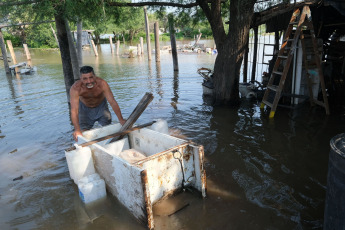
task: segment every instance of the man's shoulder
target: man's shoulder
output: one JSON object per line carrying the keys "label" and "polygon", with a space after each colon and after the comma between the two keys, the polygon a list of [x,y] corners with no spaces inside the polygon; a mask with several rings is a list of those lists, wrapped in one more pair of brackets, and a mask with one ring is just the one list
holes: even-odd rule
{"label": "man's shoulder", "polygon": [[107,85],[107,82],[103,79],[99,77],[96,77],[96,81],[99,86],[103,88],[103,87]]}
{"label": "man's shoulder", "polygon": [[79,80],[78,80],[71,86],[71,90],[73,90],[80,91],[81,90],[82,82]]}

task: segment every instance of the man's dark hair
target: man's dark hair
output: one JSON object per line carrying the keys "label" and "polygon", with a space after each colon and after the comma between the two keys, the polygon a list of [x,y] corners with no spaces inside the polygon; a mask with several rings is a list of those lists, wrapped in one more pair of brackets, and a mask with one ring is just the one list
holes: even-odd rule
{"label": "man's dark hair", "polygon": [[80,73],[83,74],[91,73],[91,71],[94,75],[94,72],[93,67],[89,66],[84,66],[80,68]]}

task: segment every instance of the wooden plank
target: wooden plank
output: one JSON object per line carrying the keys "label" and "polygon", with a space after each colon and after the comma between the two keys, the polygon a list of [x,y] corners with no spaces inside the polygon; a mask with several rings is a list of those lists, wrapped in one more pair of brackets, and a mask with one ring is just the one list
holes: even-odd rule
{"label": "wooden plank", "polygon": [[171,45],[172,52],[173,64],[174,71],[178,71],[179,70],[178,63],[177,51],[176,44],[175,32],[174,25],[174,21],[173,16],[172,14],[168,16],[169,26],[170,35]]}
{"label": "wooden plank", "polygon": [[93,40],[91,38],[91,43],[96,57],[98,57],[98,54],[97,49]]}
{"label": "wooden plank", "polygon": [[[98,138],[94,140],[87,142],[84,143],[79,145],[79,146],[84,147],[88,146],[101,141],[120,136],[127,134],[133,131],[141,129],[151,125],[155,123],[157,121],[151,121],[153,122],[146,123],[142,125],[139,125],[135,127],[127,129],[123,131],[119,130],[121,131],[102,137]],[[74,146],[72,147],[67,149],[64,151],[69,151],[74,150],[77,148]]]}
{"label": "wooden plank", "polygon": [[150,38],[149,23],[147,14],[147,10],[145,6],[144,7],[145,23],[146,35],[147,47],[148,59],[150,62],[151,58],[151,47]]}
{"label": "wooden plank", "polygon": [[113,37],[109,36],[110,46],[112,55],[114,52],[113,45],[112,38]]}
{"label": "wooden plank", "polygon": [[27,60],[31,60],[31,55],[28,48],[27,44],[23,44],[24,49],[27,57]]}
{"label": "wooden plank", "polygon": [[154,29],[155,45],[155,56],[156,62],[160,62],[160,51],[159,36],[159,26],[158,22],[155,22],[154,25]]}
{"label": "wooden plank", "polygon": [[[153,99],[153,95],[150,93],[146,93],[136,107],[123,126],[121,127],[120,132],[125,130],[131,128],[146,108],[148,105]],[[122,138],[125,135],[121,135],[121,136],[114,137],[109,143],[111,143]]]}
{"label": "wooden plank", "polygon": [[9,66],[10,69],[14,69],[18,67],[23,67],[27,65],[27,63],[25,62],[20,62],[20,63],[13,65]]}
{"label": "wooden plank", "polygon": [[17,62],[14,51],[11,40],[8,40],[6,41],[11,55],[13,63],[16,64],[17,64]]}

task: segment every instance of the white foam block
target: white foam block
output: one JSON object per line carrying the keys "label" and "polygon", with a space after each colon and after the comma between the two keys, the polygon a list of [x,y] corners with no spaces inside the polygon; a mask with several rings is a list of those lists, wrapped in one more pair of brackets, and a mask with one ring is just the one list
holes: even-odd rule
{"label": "white foam block", "polygon": [[66,152],[65,153],[66,158],[70,174],[70,176],[74,181],[76,185],[80,179],[84,177],[95,173],[91,150],[89,147],[84,147],[82,148],[78,148],[75,150],[70,151]]}

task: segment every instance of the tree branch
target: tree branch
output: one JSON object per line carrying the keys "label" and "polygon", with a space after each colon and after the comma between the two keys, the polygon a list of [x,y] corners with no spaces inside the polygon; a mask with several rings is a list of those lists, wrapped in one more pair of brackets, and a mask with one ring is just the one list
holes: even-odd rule
{"label": "tree branch", "polygon": [[174,7],[187,8],[191,8],[199,5],[197,4],[199,3],[195,2],[186,4],[175,3],[171,2],[160,2],[148,1],[146,2],[131,3],[123,2],[106,2],[105,4],[109,6],[128,7],[132,7],[151,6],[167,6]]}
{"label": "tree branch", "polygon": [[21,5],[30,4],[40,2],[43,0],[25,0],[27,1],[23,1],[9,2],[2,2],[0,3],[0,7],[4,6],[8,6]]}
{"label": "tree branch", "polygon": [[56,22],[54,21],[42,21],[40,22],[29,22],[25,23],[13,24],[0,24],[0,29],[5,27],[20,26],[25,25],[40,24],[47,23]]}

